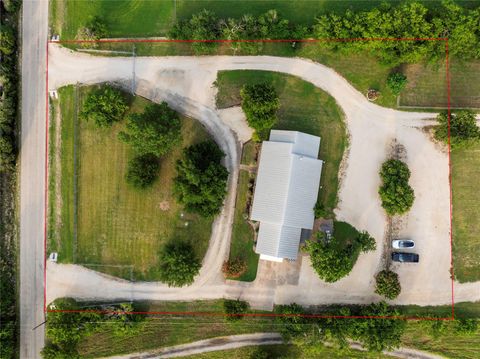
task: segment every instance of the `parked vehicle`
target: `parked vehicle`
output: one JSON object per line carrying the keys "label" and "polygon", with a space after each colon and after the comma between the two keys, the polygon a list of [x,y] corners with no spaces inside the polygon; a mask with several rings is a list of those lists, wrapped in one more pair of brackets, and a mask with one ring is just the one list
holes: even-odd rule
{"label": "parked vehicle", "polygon": [[398,239],[392,241],[392,247],[395,249],[411,249],[415,247],[415,244],[413,240],[407,239]]}
{"label": "parked vehicle", "polygon": [[408,262],[415,263],[419,262],[419,255],[415,253],[409,253],[397,252],[393,252],[392,255],[392,260],[396,262]]}

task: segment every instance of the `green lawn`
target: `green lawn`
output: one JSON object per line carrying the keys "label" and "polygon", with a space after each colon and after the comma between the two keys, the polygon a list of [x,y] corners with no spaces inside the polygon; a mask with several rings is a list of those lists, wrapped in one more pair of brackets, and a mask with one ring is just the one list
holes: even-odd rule
{"label": "green lawn", "polygon": [[254,233],[252,228],[245,219],[244,216],[249,214],[247,210],[247,204],[249,188],[248,187],[251,176],[247,170],[241,170],[239,176],[235,210],[231,241],[230,254],[230,260],[237,258],[241,258],[247,262],[247,268],[246,272],[236,279],[243,281],[253,281],[256,277],[259,255],[253,251],[254,239]]}
{"label": "green lawn", "polygon": [[[159,177],[153,187],[143,190],[134,189],[126,183],[125,177],[127,162],[133,155],[129,147],[118,139],[118,132],[124,128],[124,122],[118,123],[107,129],[98,129],[91,123],[80,120],[78,125],[77,172],[77,231],[76,247],[74,243],[74,221],[73,144],[73,87],[60,90],[60,99],[62,120],[62,155],[61,178],[62,207],[61,211],[62,225],[56,238],[61,238],[60,246],[60,260],[64,262],[75,262],[97,270],[129,279],[142,280],[158,280],[158,258],[163,245],[170,240],[185,240],[192,244],[198,257],[203,259],[210,237],[212,221],[186,212],[182,218],[183,209],[176,201],[172,194],[173,179],[176,174],[175,163],[181,156],[182,148],[209,138],[202,126],[195,120],[183,117],[182,122],[183,143],[162,159]],[[150,102],[140,97],[135,97],[132,101],[131,111],[139,112]],[[79,104],[91,88],[81,87],[79,91]],[[76,253],[75,259],[71,253]]]}
{"label": "green lawn", "polygon": [[347,136],[342,113],[333,98],[326,93],[307,82],[295,77],[285,74],[263,71],[240,71],[225,71],[219,72],[217,80],[218,91],[217,106],[221,108],[237,105],[241,102],[239,91],[244,84],[264,81],[272,83],[277,90],[280,100],[280,108],[278,112],[279,122],[273,127],[276,129],[300,131],[321,137],[320,151],[319,158],[325,161],[322,169],[321,184],[322,188],[319,192],[319,199],[330,213],[336,208],[338,185],[338,172],[343,153],[347,145]]}
{"label": "green lawn", "polygon": [[453,260],[455,278],[461,282],[480,281],[480,239],[479,235],[480,231],[480,194],[478,190],[477,180],[480,176],[480,145],[479,144],[467,149],[454,149],[451,154],[452,172],[453,202]]}

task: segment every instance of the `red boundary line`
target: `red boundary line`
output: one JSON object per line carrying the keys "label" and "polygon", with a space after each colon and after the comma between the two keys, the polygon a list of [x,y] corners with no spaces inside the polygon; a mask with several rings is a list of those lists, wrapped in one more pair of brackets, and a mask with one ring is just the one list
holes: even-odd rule
{"label": "red boundary line", "polygon": [[[452,176],[450,130],[451,106],[450,95],[449,51],[448,38],[434,38],[348,38],[326,39],[267,39],[263,40],[259,39],[231,40],[182,40],[160,39],[123,39],[93,40],[79,40],[47,41],[46,48],[46,143],[45,153],[46,155],[45,166],[45,206],[44,229],[44,313],[51,312],[76,313],[87,312],[105,314],[119,314],[164,315],[172,315],[225,317],[234,316],[259,317],[290,317],[348,319],[391,319],[414,320],[454,320],[454,282],[453,251],[453,214],[452,191]],[[450,251],[451,273],[451,301],[452,309],[450,317],[425,317],[403,316],[348,316],[326,315],[303,314],[247,313],[241,315],[212,312],[154,312],[142,311],[123,312],[108,310],[55,310],[47,308],[46,297],[46,289],[47,279],[46,275],[47,249],[48,171],[48,144],[49,116],[48,67],[48,45],[52,43],[67,44],[90,43],[191,43],[217,43],[250,42],[280,43],[297,42],[313,43],[318,42],[351,42],[354,41],[445,41],[446,65],[447,97],[448,129],[448,154],[450,210]]]}

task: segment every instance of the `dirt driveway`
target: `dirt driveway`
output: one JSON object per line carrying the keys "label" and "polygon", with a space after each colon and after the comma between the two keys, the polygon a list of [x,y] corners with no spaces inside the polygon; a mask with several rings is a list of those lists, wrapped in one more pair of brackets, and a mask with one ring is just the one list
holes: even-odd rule
{"label": "dirt driveway", "polygon": [[[133,65],[136,73],[136,91],[155,101],[166,100],[177,109],[202,121],[213,134],[226,153],[230,174],[229,196],[222,215],[218,218],[201,274],[192,286],[185,288],[169,288],[161,283],[139,283],[119,285],[119,282],[75,266],[49,265],[47,276],[47,299],[70,295],[82,298],[110,299],[125,296],[141,299],[169,299],[174,300],[205,299],[224,297],[242,297],[264,307],[277,303],[289,303],[294,301],[304,304],[337,303],[367,303],[380,298],[373,294],[373,276],[381,267],[386,222],[377,192],[380,184],[378,173],[382,162],[387,159],[391,142],[395,139],[405,147],[407,162],[412,174],[410,183],[416,194],[415,204],[406,219],[402,234],[416,240],[421,259],[419,264],[398,266],[403,293],[393,302],[400,304],[447,304],[451,302],[450,257],[450,211],[448,176],[448,157],[428,137],[422,129],[435,114],[396,111],[378,106],[369,102],[342,77],[331,69],[308,60],[262,56],[149,57],[137,57],[134,66],[131,58],[113,57],[97,57],[76,53],[51,44],[50,48],[49,87],[54,88],[78,82],[91,84],[107,81],[119,81],[127,84],[132,83]],[[228,255],[232,217],[234,186],[238,173],[238,145],[228,123],[220,119],[214,104],[215,90],[213,85],[219,70],[251,69],[284,72],[304,79],[332,95],[344,112],[350,138],[349,149],[344,160],[338,207],[336,211],[337,219],[349,222],[360,230],[366,230],[377,239],[377,251],[360,256],[350,275],[334,284],[327,284],[319,280],[306,259],[302,261],[298,284],[283,283],[265,284],[258,281],[251,283],[225,283],[220,275],[221,263]],[[480,283],[456,284],[456,301],[480,300]],[[75,271],[85,277],[74,280]],[[265,278],[262,272],[258,278]]]}

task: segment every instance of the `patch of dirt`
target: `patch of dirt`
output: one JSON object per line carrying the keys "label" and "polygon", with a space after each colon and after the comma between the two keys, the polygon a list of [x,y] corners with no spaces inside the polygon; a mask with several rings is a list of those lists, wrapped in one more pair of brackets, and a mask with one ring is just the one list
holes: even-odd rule
{"label": "patch of dirt", "polygon": [[163,211],[168,211],[170,208],[170,203],[167,201],[163,201],[159,204],[159,208]]}

